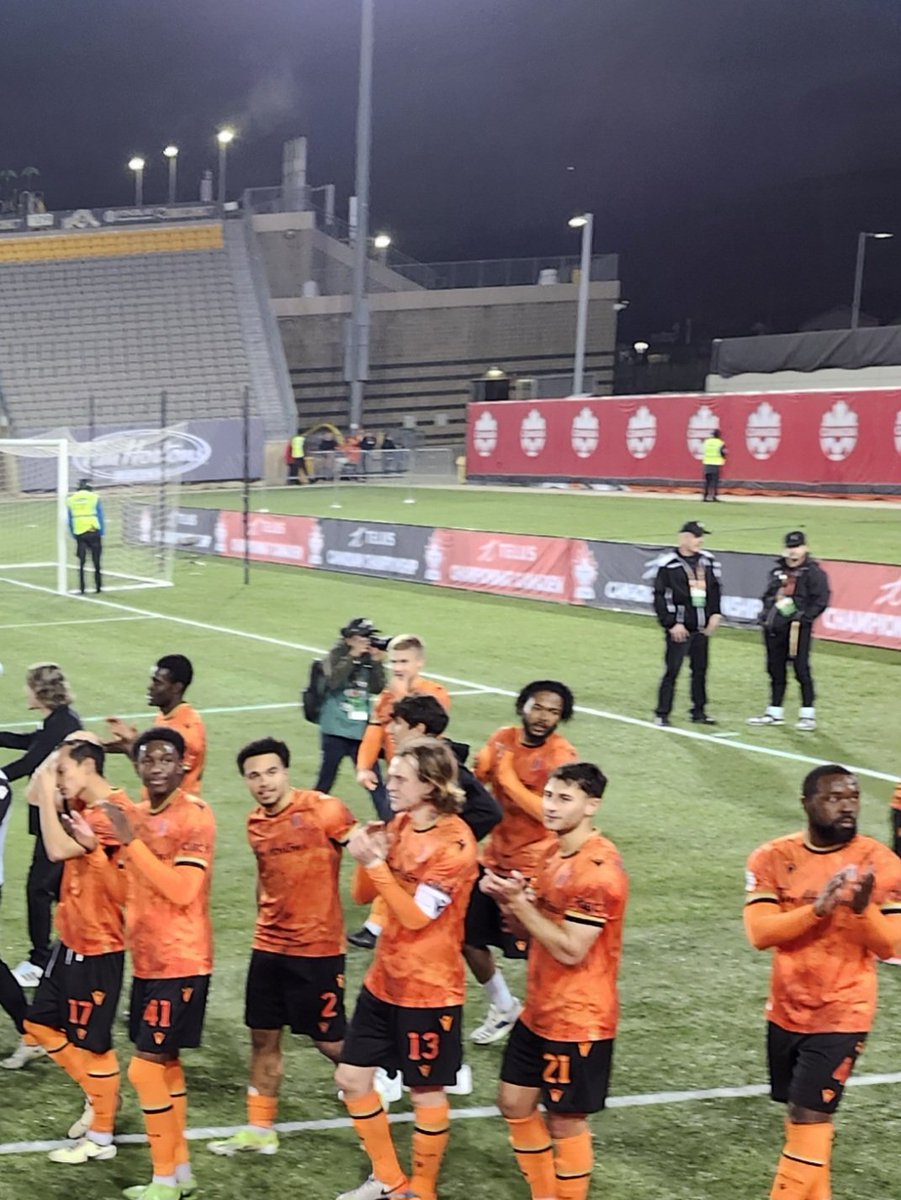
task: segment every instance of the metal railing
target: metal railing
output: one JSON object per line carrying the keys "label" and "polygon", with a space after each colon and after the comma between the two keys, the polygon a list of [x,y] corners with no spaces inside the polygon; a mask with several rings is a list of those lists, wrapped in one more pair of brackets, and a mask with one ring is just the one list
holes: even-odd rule
{"label": "metal railing", "polygon": [[401,484],[409,486],[440,486],[458,483],[458,461],[465,453],[465,447],[460,443],[441,447],[357,450],[352,453],[340,449],[331,451],[313,451],[305,456],[306,476],[310,483],[331,485],[365,483]]}

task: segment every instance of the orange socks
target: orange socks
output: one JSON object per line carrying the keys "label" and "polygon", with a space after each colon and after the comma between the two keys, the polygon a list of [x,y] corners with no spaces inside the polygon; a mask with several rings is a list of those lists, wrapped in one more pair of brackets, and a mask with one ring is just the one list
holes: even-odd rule
{"label": "orange socks", "polygon": [[395,1190],[405,1186],[407,1181],[398,1161],[391,1136],[388,1118],[378,1094],[374,1090],[365,1096],[355,1099],[345,1098],[345,1104],[364,1149],[370,1159],[374,1176],[390,1190]]}
{"label": "orange socks", "polygon": [[507,1118],[511,1143],[520,1169],[530,1188],[532,1200],[554,1200],[557,1196],[557,1184],[551,1139],[543,1116],[536,1111],[526,1118],[518,1119]]}
{"label": "orange socks", "polygon": [[412,1143],[413,1171],[409,1189],[424,1200],[435,1200],[438,1174],[449,1141],[450,1123],[450,1108],[446,1098],[441,1103],[433,1106],[414,1106],[415,1122]]}
{"label": "orange socks", "polygon": [[579,1134],[555,1141],[556,1200],[587,1200],[590,1185],[593,1162],[592,1137],[588,1129]]}
{"label": "orange socks", "polygon": [[166,1085],[168,1089],[179,1128],[179,1139],[176,1148],[176,1164],[187,1164],[190,1160],[189,1148],[185,1136],[185,1131],[187,1127],[187,1097],[185,1076],[180,1061],[176,1059],[166,1063],[164,1067]]}
{"label": "orange socks", "polygon": [[120,1071],[117,1057],[114,1051],[110,1050],[103,1054],[84,1053],[87,1060],[87,1070],[83,1085],[94,1112],[91,1132],[113,1135],[120,1087]]}
{"label": "orange socks", "polygon": [[86,1077],[87,1055],[67,1040],[66,1035],[62,1031],[34,1023],[26,1019],[24,1025],[26,1041],[43,1046],[49,1055],[83,1090],[87,1091]]}
{"label": "orange socks", "polygon": [[247,1092],[247,1117],[249,1125],[262,1129],[269,1129],[273,1127],[277,1113],[278,1103],[278,1098],[261,1095],[257,1089],[250,1087]]}
{"label": "orange socks", "polygon": [[829,1182],[831,1153],[834,1131],[832,1123],[802,1124],[786,1121],[786,1141],[778,1166],[770,1196],[772,1200],[828,1200],[830,1187]]}
{"label": "orange socks", "polygon": [[149,1141],[154,1176],[174,1179],[177,1159],[177,1151],[182,1138],[182,1132],[166,1079],[167,1069],[164,1065],[133,1057],[129,1065],[128,1076],[137,1093],[142,1108]]}

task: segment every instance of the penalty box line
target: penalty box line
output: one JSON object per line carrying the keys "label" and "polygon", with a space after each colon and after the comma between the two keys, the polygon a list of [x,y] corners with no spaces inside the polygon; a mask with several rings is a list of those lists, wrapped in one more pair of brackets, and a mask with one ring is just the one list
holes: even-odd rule
{"label": "penalty box line", "polygon": [[[647,1093],[607,1098],[607,1107],[611,1109],[662,1106],[703,1101],[754,1098],[768,1095],[769,1087],[765,1084],[751,1084],[742,1086]],[[278,1133],[288,1134],[352,1128],[353,1123],[347,1116],[278,1123],[274,1127]],[[28,1141],[0,1144],[0,1155],[21,1155],[46,1152],[72,1144],[66,1140],[48,1141]],[[230,1126],[198,1127],[186,1131],[186,1138],[192,1142],[231,1137],[246,1126]],[[859,1087],[901,1084],[901,1072],[850,1077],[846,1086]],[[497,1118],[501,1114],[495,1105],[451,1110],[451,1120]],[[142,1145],[148,1143],[145,1133],[117,1135],[114,1140],[119,1145]],[[414,1112],[390,1113],[390,1121],[396,1124],[413,1122],[415,1118]]]}

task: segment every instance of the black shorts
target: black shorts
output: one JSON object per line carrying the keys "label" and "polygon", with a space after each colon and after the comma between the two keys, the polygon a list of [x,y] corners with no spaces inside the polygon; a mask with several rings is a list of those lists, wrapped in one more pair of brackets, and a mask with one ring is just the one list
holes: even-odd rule
{"label": "black shorts", "polygon": [[485,873],[484,868],[480,867],[478,880],[471,894],[465,918],[465,944],[477,948],[486,948],[491,946],[499,948],[507,959],[526,959],[528,952],[528,941],[517,937],[503,926],[503,917],[497,902],[491,897],[480,891],[479,884]]}
{"label": "black shorts", "polygon": [[580,1043],[548,1040],[534,1033],[521,1020],[517,1020],[506,1045],[500,1076],[502,1082],[526,1088],[539,1088],[544,1106],[550,1111],[566,1114],[586,1114],[604,1110],[609,1089],[614,1041],[610,1039]]}
{"label": "black shorts", "polygon": [[359,994],[356,1007],[347,1032],[341,1057],[342,1063],[363,1067],[383,1067],[390,1075],[400,1070],[405,1084],[410,1088],[447,1087],[454,1084],[462,1062],[462,1005],[437,1008],[408,1008],[394,1005],[377,998],[364,985]]}
{"label": "black shorts", "polygon": [[867,1033],[822,1033],[804,1034],[788,1031],[770,1021],[767,1028],[767,1046],[771,1099],[781,1103],[791,1103],[817,1112],[832,1114],[838,1108],[846,1083],[866,1043]]}
{"label": "black shorts", "polygon": [[208,996],[210,977],[203,975],[168,979],[147,979],[135,977],[132,982],[129,1018],[129,1034],[136,1051],[176,1058],[181,1050],[200,1046]]}
{"label": "black shorts", "polygon": [[25,1018],[36,1024],[64,1031],[68,1040],[78,1048],[97,1054],[107,1053],[112,1047],[112,1031],[123,981],[124,951],[95,955],[79,955],[57,941]]}
{"label": "black shorts", "polygon": [[288,1025],[294,1034],[303,1034],[321,1042],[337,1042],[344,1038],[346,1026],[344,999],[345,977],[345,955],[322,957],[292,956],[253,949],[246,982],[245,1005],[245,1024],[253,1030],[279,1030]]}

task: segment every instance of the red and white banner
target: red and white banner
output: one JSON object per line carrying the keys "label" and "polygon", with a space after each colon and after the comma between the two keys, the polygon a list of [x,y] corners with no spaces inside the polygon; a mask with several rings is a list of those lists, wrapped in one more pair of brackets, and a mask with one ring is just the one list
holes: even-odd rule
{"label": "red and white banner", "polygon": [[[278,563],[309,567],[322,567],[324,539],[318,521],[312,517],[254,513],[250,515],[248,531],[249,557],[252,561]],[[214,539],[215,553],[228,557],[245,557],[245,541],[243,527],[243,515],[240,511],[221,510],[216,523]]]}
{"label": "red and white banner", "polygon": [[700,462],[702,442],[718,426],[729,451],[723,479],[746,483],[845,485],[901,485],[901,388],[742,394],[685,394],[477,403],[468,405],[467,473],[471,477],[598,480],[649,480],[696,484],[703,473]]}
{"label": "red and white banner", "polygon": [[426,581],[440,585],[546,601],[569,602],[572,594],[570,540],[562,538],[504,534],[455,529],[435,529],[426,552]]}
{"label": "red and white banner", "polygon": [[822,563],[829,576],[832,592],[831,606],[817,623],[816,632],[821,638],[897,650],[901,650],[901,566],[864,563],[830,561]]}

